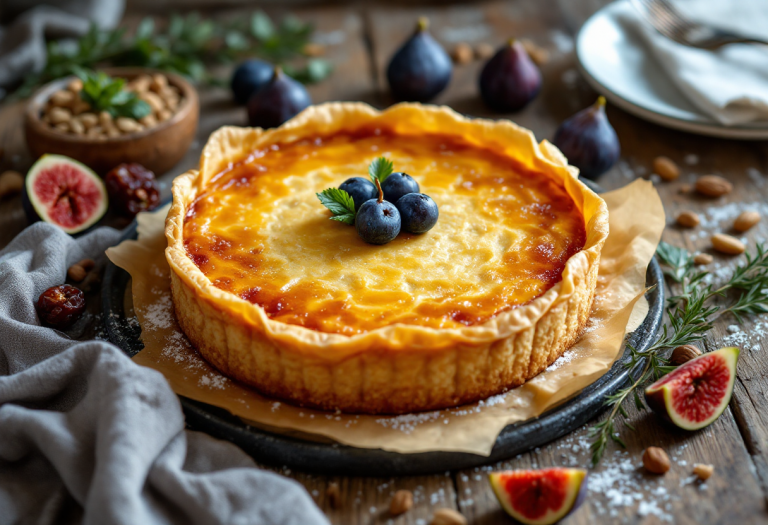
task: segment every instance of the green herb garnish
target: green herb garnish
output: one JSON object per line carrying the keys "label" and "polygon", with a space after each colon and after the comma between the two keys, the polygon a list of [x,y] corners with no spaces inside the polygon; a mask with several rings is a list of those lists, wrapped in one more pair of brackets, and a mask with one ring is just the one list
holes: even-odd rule
{"label": "green herb garnish", "polygon": [[97,72],[77,67],[73,70],[83,83],[83,87],[80,92],[80,97],[92,107],[97,112],[105,111],[114,117],[128,117],[138,120],[150,114],[151,108],[148,103],[142,100],[135,93],[125,89],[125,79],[119,78],[113,78],[101,71]]}
{"label": "green herb garnish", "polygon": [[[612,408],[608,417],[591,428],[589,434],[591,439],[592,467],[598,464],[610,440],[626,447],[615,427],[619,417],[625,420],[629,416],[622,404],[631,396],[637,408],[643,410],[645,406],[638,392],[639,388],[673,370],[666,356],[669,350],[678,346],[700,342],[713,327],[715,320],[729,313],[741,324],[745,315],[768,313],[768,294],[764,293],[768,286],[768,250],[764,244],[758,244],[754,255],[746,254],[746,263],[737,266],[731,278],[717,289],[703,282],[708,272],[696,269],[691,254],[683,249],[661,242],[655,253],[666,267],[663,272],[680,290],[680,294],[669,298],[666,308],[668,322],[663,325],[661,334],[647,350],[638,351],[628,343],[631,359],[623,366],[630,370],[630,385],[606,398],[606,405]],[[731,299],[725,304],[713,304],[714,299]],[[634,430],[628,422],[624,421],[624,425]]]}
{"label": "green herb garnish", "polygon": [[29,74],[13,94],[14,98],[27,97],[39,85],[71,74],[75,67],[96,69],[105,66],[126,66],[147,67],[180,74],[192,80],[224,87],[228,86],[228,79],[211,76],[206,65],[213,63],[228,63],[248,57],[258,56],[283,67],[285,72],[300,82],[309,83],[321,81],[331,73],[331,68],[327,61],[316,58],[306,58],[304,51],[313,33],[313,26],[292,16],[287,16],[277,25],[260,9],[248,16],[238,16],[225,21],[203,18],[195,12],[185,16],[172,15],[167,23],[157,28],[154,19],[150,17],[143,19],[132,34],[121,28],[103,31],[93,25],[87,34],[76,40],[73,44],[61,45],[55,40],[48,43],[46,64],[41,71]]}
{"label": "green herb garnish", "polygon": [[393,162],[384,157],[380,157],[371,162],[368,169],[369,176],[372,182],[375,184],[377,179],[382,184],[393,171]]}
{"label": "green herb garnish", "polygon": [[354,225],[356,212],[354,202],[352,198],[346,191],[335,188],[328,188],[316,194],[321,203],[333,213],[331,220],[342,222],[349,225]]}

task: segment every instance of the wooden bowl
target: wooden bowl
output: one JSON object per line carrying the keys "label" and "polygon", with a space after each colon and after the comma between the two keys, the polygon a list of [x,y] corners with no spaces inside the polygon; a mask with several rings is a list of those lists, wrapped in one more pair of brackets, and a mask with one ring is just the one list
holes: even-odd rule
{"label": "wooden bowl", "polygon": [[106,72],[114,77],[132,79],[143,74],[161,73],[167,77],[169,84],[178,88],[182,95],[182,100],[176,113],[169,119],[142,131],[114,138],[96,138],[60,133],[49,126],[40,119],[46,104],[52,94],[65,88],[75,77],[58,79],[40,88],[29,100],[25,114],[25,130],[27,146],[35,159],[46,153],[66,155],[83,163],[102,176],[120,163],[137,162],[160,176],[177,164],[186,153],[195,135],[199,113],[199,102],[197,93],[193,86],[179,75],[146,68],[106,68]]}

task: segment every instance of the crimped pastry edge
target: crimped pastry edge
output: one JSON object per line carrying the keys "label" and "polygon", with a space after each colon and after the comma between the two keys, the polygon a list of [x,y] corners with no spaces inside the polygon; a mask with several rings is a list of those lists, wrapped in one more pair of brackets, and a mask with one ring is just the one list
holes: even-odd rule
{"label": "crimped pastry edge", "polygon": [[[191,170],[173,181],[174,202],[166,219],[167,259],[171,268],[173,301],[181,328],[205,358],[225,374],[256,387],[265,394],[319,408],[368,413],[399,413],[453,406],[481,399],[520,385],[545,369],[578,339],[590,315],[601,251],[608,234],[608,211],[603,200],[577,180],[577,170],[569,166],[560,152],[546,140],[537,145],[531,132],[507,121],[468,119],[448,108],[403,103],[381,112],[361,103],[331,103],[311,107],[277,130],[223,127],[212,135],[202,154],[200,171]],[[210,178],[264,144],[297,140],[303,137],[359,127],[375,121],[386,127],[457,134],[504,149],[514,149],[515,157],[534,169],[561,181],[586,218],[587,239],[584,249],[567,261],[562,280],[531,303],[502,313],[482,325],[448,329],[396,324],[353,336],[319,332],[269,319],[262,308],[213,286],[187,255],[183,243],[183,223],[187,208]]]}

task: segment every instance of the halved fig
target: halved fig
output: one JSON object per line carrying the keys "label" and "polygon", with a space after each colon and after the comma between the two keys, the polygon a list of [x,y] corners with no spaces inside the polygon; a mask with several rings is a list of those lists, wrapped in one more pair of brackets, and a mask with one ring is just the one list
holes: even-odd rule
{"label": "halved fig", "polygon": [[686,430],[697,430],[705,427],[715,421],[723,412],[731,399],[736,373],[736,367],[740,349],[733,347],[727,347],[706,354],[686,362],[645,389],[645,397],[648,405],[665,419]]}
{"label": "halved fig", "polygon": [[503,471],[489,474],[490,483],[499,502],[509,516],[526,525],[548,525],[556,523],[578,508],[585,498],[587,486],[587,471],[583,469],[567,468],[548,468],[544,469]]}
{"label": "halved fig", "polygon": [[85,230],[100,220],[107,210],[108,200],[104,183],[90,168],[66,156],[45,154],[28,171],[23,192],[23,204],[30,222],[41,220],[57,225],[71,235]]}

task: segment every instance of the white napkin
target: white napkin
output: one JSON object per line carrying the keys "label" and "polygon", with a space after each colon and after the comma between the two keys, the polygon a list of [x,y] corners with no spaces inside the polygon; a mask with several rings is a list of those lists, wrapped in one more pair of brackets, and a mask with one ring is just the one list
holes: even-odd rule
{"label": "white napkin", "polygon": [[[626,29],[639,35],[648,52],[654,56],[667,76],[693,104],[704,113],[725,126],[733,126],[753,122],[768,121],[768,46],[753,44],[730,44],[716,51],[701,50],[676,43],[657,32],[631,2],[627,1],[616,12],[617,19]],[[768,39],[768,0],[671,0],[681,13],[692,20],[758,38]]]}

